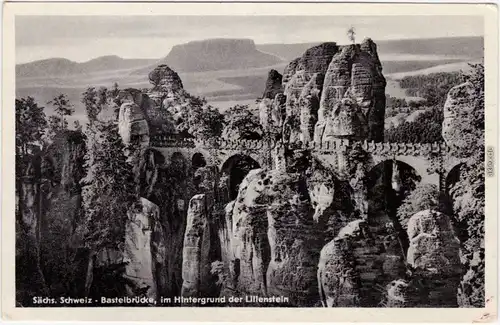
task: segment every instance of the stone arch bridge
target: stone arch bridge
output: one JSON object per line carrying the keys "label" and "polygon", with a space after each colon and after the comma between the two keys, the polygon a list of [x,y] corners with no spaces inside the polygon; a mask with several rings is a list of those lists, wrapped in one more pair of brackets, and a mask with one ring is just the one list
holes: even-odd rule
{"label": "stone arch bridge", "polygon": [[[336,170],[341,162],[339,153],[346,152],[355,145],[361,146],[363,150],[370,154],[371,158],[367,166],[369,170],[384,161],[395,161],[403,163],[413,168],[423,183],[435,184],[441,189],[445,185],[446,180],[452,169],[460,164],[462,160],[451,156],[447,147],[444,143],[392,143],[358,142],[346,139],[338,139],[320,143],[311,142],[308,146],[313,156],[323,163],[332,167]],[[218,166],[219,171],[224,171],[232,160],[245,158],[256,162],[260,167],[271,168],[276,167],[276,152],[278,144],[274,141],[256,140],[239,140],[231,141],[219,139],[211,141],[198,141],[191,139],[182,139],[165,136],[151,137],[150,147],[158,151],[170,162],[173,156],[181,154],[191,165],[198,165],[201,158],[206,165]]]}

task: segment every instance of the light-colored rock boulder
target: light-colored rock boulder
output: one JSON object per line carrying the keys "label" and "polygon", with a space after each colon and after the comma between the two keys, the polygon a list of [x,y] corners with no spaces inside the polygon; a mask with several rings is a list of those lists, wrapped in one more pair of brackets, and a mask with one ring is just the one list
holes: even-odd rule
{"label": "light-colored rock boulder", "polygon": [[[383,140],[385,101],[385,90],[386,82],[381,72],[382,67],[378,57],[376,46],[369,38],[360,43],[341,47],[333,57],[326,72],[318,115],[318,122],[315,129],[315,142],[322,139],[347,137],[361,140],[365,139],[377,141]],[[346,98],[350,99],[347,103]]]}
{"label": "light-colored rock boulder", "polygon": [[474,93],[474,87],[471,83],[467,82],[462,84],[461,84],[454,87],[449,91],[447,97],[443,110],[442,136],[445,142],[449,145],[456,145],[456,142],[460,142],[461,137],[465,136],[460,128],[460,131],[453,127],[453,123],[460,123],[461,119],[460,114],[470,112],[473,108],[471,99]]}
{"label": "light-colored rock boulder", "polygon": [[432,210],[424,210],[413,215],[408,222],[408,236],[410,240],[410,244],[407,255],[407,262],[420,274],[425,278],[428,283],[429,290],[428,295],[428,306],[434,306],[449,307],[457,305],[457,289],[459,285],[462,271],[462,265],[460,261],[460,244],[453,230],[450,218],[444,214],[440,212]]}
{"label": "light-colored rock boulder", "polygon": [[265,186],[262,181],[265,176],[265,171],[261,169],[251,170],[240,185],[240,189],[235,202],[231,217],[232,219],[232,232],[233,234],[232,243],[235,262],[235,272],[238,279],[237,287],[240,292],[252,294],[267,295],[266,280],[266,273],[270,255],[267,235],[268,223],[266,214],[267,206],[261,202],[264,194]]}
{"label": "light-colored rock boulder", "polygon": [[383,232],[368,220],[359,219],[351,222],[341,229],[336,237],[322,249],[318,267],[318,279],[323,305],[331,307],[377,307],[384,296],[380,289],[384,287],[392,281],[404,275],[404,262],[401,249],[388,244],[393,243],[397,244],[397,238],[382,237]]}
{"label": "light-colored rock boulder", "polygon": [[360,305],[360,284],[360,277],[355,265],[356,261],[355,257],[352,251],[351,237],[355,239],[363,236],[365,224],[362,220],[357,220],[350,223],[343,228],[336,238],[331,241],[323,247],[320,253],[317,275],[320,298],[324,307],[356,307]]}
{"label": "light-colored rock boulder", "polygon": [[300,123],[301,135],[300,140],[304,143],[308,143],[313,140],[315,125],[317,121],[317,113],[318,113],[324,77],[323,73],[315,73],[303,88],[299,98],[300,116]]}
{"label": "light-colored rock boulder", "polygon": [[132,143],[138,143],[141,147],[146,148],[149,144],[149,127],[145,115],[138,104],[127,102],[121,105],[119,113],[118,127],[120,135],[124,144],[128,145]]}
{"label": "light-colored rock boulder", "polygon": [[408,263],[414,267],[424,269],[432,273],[459,273],[461,265],[459,255],[460,246],[459,241],[454,232],[449,217],[440,212],[431,210],[424,210],[413,215],[408,222],[408,236],[410,240],[410,246],[408,252]]}
{"label": "light-colored rock boulder", "polygon": [[313,219],[314,210],[308,197],[307,186],[304,179],[298,174],[292,174],[279,171],[271,171],[262,181],[267,184],[267,199],[268,239],[270,247],[270,260],[266,276],[268,294],[277,296],[281,295],[289,297],[291,306],[314,306],[318,301],[318,295],[316,277],[316,267],[322,242],[321,230],[317,226]]}
{"label": "light-colored rock boulder", "polygon": [[187,224],[184,239],[182,273],[183,282],[181,295],[184,297],[205,297],[210,295],[214,279],[211,270],[210,249],[211,248],[209,214],[209,203],[205,194],[199,194],[192,197],[189,203],[189,209],[187,215]]}
{"label": "light-colored rock boulder", "polygon": [[125,238],[123,254],[123,260],[126,264],[125,276],[129,278],[134,284],[134,288],[129,288],[129,295],[134,296],[140,294],[136,289],[141,289],[141,293],[149,297],[156,298],[157,294],[157,287],[155,275],[155,265],[158,261],[155,259],[160,257],[166,252],[158,252],[158,256],[153,256],[152,247],[152,234],[154,229],[158,226],[159,220],[159,209],[157,205],[144,198],[140,198],[139,202],[131,209],[127,212],[127,219],[125,227]]}

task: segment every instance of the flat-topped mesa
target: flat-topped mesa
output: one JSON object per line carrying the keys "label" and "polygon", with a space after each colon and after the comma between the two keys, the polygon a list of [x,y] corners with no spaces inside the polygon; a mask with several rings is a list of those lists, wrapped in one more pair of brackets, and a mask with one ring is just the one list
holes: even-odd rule
{"label": "flat-topped mesa", "polygon": [[366,39],[360,44],[341,46],[339,51],[333,56],[325,76],[318,115],[318,121],[315,131],[315,138],[316,142],[338,138],[347,138],[361,140],[367,139],[377,141],[382,141],[383,137],[385,106],[385,91],[386,81],[382,73],[382,66],[378,57],[376,45],[371,39]]}

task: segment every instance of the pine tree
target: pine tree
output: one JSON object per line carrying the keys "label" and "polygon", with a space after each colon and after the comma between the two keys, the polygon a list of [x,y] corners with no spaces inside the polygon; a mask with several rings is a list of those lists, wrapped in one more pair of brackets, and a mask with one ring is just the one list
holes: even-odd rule
{"label": "pine tree", "polygon": [[47,104],[52,105],[55,107],[55,111],[59,118],[56,120],[60,123],[59,125],[60,129],[66,129],[67,127],[67,123],[66,116],[71,116],[74,112],[74,108],[72,104],[70,102],[66,95],[62,94],[60,94],[47,103]]}
{"label": "pine tree", "polygon": [[97,252],[103,248],[118,249],[123,241],[127,211],[138,198],[135,191],[134,177],[132,171],[132,167],[127,161],[124,151],[124,146],[118,132],[117,125],[112,122],[95,121],[87,130],[87,153],[86,160],[87,174],[84,180],[83,198],[87,227],[87,245],[92,251]]}
{"label": "pine tree", "polygon": [[25,156],[29,153],[31,145],[41,144],[42,137],[47,126],[46,116],[44,112],[44,107],[40,107],[31,96],[26,98],[16,99],[15,102],[16,117],[15,121],[16,125],[16,151],[19,156]]}

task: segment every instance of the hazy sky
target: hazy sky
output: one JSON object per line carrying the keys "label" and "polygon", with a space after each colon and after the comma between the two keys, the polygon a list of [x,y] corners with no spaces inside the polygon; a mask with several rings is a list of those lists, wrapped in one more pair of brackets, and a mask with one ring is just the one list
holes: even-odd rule
{"label": "hazy sky", "polygon": [[375,40],[464,36],[483,36],[483,22],[481,16],[364,16],[227,16],[16,16],[16,63],[20,63],[53,57],[61,57],[80,62],[104,55],[116,55],[126,58],[159,58],[167,55],[172,46],[190,41],[211,38],[252,38],[257,44],[268,43],[293,43],[327,41],[335,41],[341,44],[348,43],[346,31],[351,26],[355,27],[358,41],[367,36]]}

